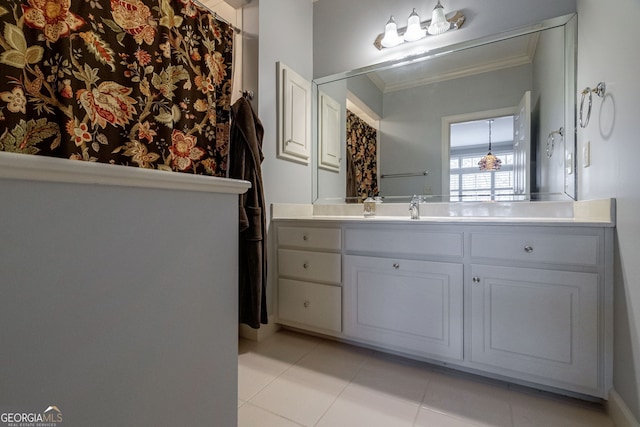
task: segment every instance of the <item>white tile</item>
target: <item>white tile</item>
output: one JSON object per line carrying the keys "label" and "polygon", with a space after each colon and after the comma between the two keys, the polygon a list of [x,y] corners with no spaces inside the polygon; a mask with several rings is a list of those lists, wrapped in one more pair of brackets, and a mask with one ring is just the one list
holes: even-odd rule
{"label": "white tile", "polygon": [[367,355],[371,354],[370,350],[364,349],[328,340],[323,342],[316,348],[298,361],[297,366],[303,367],[310,370],[350,382],[354,378]]}
{"label": "white tile", "polygon": [[508,401],[509,391],[506,387],[456,376],[433,372],[428,384],[423,406],[434,411],[481,425],[496,427],[512,427],[510,403]]}
{"label": "white tile", "polygon": [[246,404],[240,408],[238,412],[238,427],[300,427],[300,424],[296,423],[262,409],[249,404]]}
{"label": "white tile", "polygon": [[469,420],[457,418],[436,412],[426,408],[421,408],[415,423],[413,427],[476,427],[479,425]]}
{"label": "white tile", "polygon": [[595,405],[562,398],[546,394],[522,393],[514,392],[510,400],[513,414],[513,427],[541,427],[551,426],[574,427],[614,427],[612,420],[607,416],[603,409]]}
{"label": "white tile", "polygon": [[291,366],[291,363],[286,363],[266,357],[256,353],[247,353],[239,356],[238,371],[238,397],[242,400],[248,400],[270,383],[279,375]]}
{"label": "white tile", "polygon": [[474,427],[482,426],[547,427],[614,427],[612,423],[601,408],[596,405],[522,387],[507,386],[502,382],[448,370],[336,342],[284,331],[260,343],[241,341],[239,360],[239,427],[317,426],[322,427],[357,426]]}
{"label": "white tile", "polygon": [[392,398],[384,394],[376,392],[355,384],[350,384],[341,394],[315,426],[320,427],[407,427],[411,427],[419,409],[418,405]]}
{"label": "white tile", "polygon": [[376,353],[370,357],[366,358],[357,375],[353,380],[353,383],[385,395],[389,398],[402,400],[416,404],[420,404],[424,398],[430,371],[426,368],[416,363],[412,363],[397,357],[388,357]]}
{"label": "white tile", "polygon": [[251,403],[265,409],[306,426],[313,426],[325,412],[348,383],[346,380],[299,366],[294,366],[276,379],[251,399]]}
{"label": "white tile", "polygon": [[301,334],[285,332],[280,332],[262,342],[258,343],[243,339],[239,340],[238,371],[238,398],[244,400],[249,400],[256,394],[302,357],[319,345],[322,340]]}

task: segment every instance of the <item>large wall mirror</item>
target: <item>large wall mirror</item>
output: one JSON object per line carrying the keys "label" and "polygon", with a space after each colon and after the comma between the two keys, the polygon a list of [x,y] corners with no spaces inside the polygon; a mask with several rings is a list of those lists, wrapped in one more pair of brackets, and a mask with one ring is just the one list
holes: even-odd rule
{"label": "large wall mirror", "polygon": [[[315,80],[314,187],[316,203],[358,202],[369,196],[382,196],[385,201],[405,201],[413,195],[424,195],[427,201],[530,200],[565,200],[576,196],[575,92],[577,19],[575,15],[568,15],[516,30],[427,52],[423,54]],[[494,171],[480,170],[480,165],[490,150],[501,162],[500,169]]]}

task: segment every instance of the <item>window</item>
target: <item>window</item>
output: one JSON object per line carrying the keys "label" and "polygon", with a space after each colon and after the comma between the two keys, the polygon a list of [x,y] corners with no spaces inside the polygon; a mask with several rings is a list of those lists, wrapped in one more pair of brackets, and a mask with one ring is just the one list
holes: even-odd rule
{"label": "window", "polygon": [[471,152],[467,150],[456,152],[452,150],[450,157],[450,201],[514,200],[514,157],[512,148],[496,148],[492,152],[503,162],[500,170],[493,172],[480,171],[478,165],[481,158],[486,154],[486,150]]}

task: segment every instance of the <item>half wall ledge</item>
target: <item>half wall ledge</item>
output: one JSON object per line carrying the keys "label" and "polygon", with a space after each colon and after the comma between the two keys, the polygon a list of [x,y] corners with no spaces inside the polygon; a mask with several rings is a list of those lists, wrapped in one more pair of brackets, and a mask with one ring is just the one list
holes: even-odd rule
{"label": "half wall ledge", "polygon": [[51,182],[145,188],[178,190],[217,193],[224,193],[241,194],[251,187],[251,183],[247,181],[225,178],[139,168],[101,163],[80,161],[51,157],[5,152],[0,152],[0,178]]}

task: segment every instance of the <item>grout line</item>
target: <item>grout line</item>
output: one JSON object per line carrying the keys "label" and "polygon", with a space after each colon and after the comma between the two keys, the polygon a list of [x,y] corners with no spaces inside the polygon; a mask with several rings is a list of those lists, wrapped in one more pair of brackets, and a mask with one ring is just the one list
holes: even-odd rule
{"label": "grout line", "polygon": [[362,369],[362,368],[365,363],[366,359],[370,357],[370,354],[363,356],[362,360],[358,366],[355,373],[342,389],[323,413],[318,420],[313,426],[317,426],[319,422],[320,423],[322,419],[332,407],[339,398],[344,392],[348,386],[352,384],[354,379],[355,379]]}

